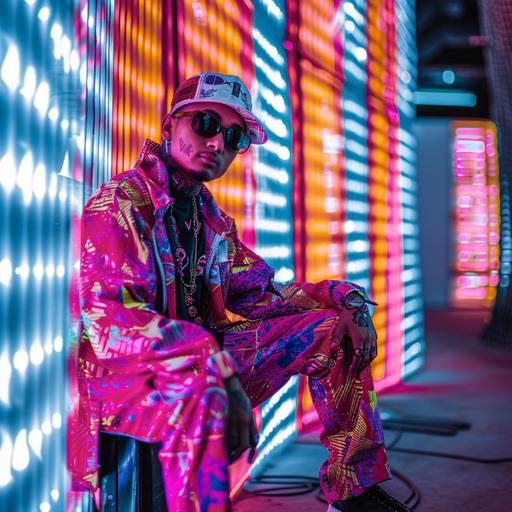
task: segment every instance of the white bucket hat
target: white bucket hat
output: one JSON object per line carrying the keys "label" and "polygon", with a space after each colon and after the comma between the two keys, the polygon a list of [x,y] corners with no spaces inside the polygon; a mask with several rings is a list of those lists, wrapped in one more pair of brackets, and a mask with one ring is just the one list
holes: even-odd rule
{"label": "white bucket hat", "polygon": [[246,125],[252,144],[264,144],[267,139],[267,134],[263,125],[252,112],[252,102],[250,94],[247,88],[238,76],[209,72],[203,72],[186,79],[176,90],[172,100],[170,113],[171,115],[186,105],[202,102],[209,102],[223,104],[231,108],[243,117]]}

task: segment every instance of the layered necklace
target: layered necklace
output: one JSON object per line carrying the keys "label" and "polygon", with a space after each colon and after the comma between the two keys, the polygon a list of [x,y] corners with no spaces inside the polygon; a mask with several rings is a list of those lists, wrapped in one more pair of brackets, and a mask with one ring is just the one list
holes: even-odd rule
{"label": "layered necklace", "polygon": [[[193,236],[192,253],[189,257],[180,240],[177,223],[174,215],[171,211],[170,220],[171,232],[176,250],[175,255],[176,264],[180,281],[182,285],[185,303],[189,317],[195,323],[201,325],[203,322],[196,305],[196,293],[198,289],[198,278],[203,275],[205,264],[205,256],[198,257],[199,235],[201,228],[201,224],[199,220],[197,201],[196,197],[192,197],[192,228]],[[189,269],[189,273],[188,280],[185,271],[188,265]]]}

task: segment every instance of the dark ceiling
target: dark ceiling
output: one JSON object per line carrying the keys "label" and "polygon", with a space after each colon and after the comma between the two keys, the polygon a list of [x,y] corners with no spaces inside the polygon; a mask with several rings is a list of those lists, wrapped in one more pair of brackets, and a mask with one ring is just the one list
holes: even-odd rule
{"label": "dark ceiling", "polygon": [[429,106],[417,105],[418,116],[479,117],[489,118],[488,86],[485,71],[484,55],[485,37],[482,36],[480,27],[477,0],[416,0],[418,60],[418,90],[433,89],[468,91],[476,95],[477,101],[474,107]]}

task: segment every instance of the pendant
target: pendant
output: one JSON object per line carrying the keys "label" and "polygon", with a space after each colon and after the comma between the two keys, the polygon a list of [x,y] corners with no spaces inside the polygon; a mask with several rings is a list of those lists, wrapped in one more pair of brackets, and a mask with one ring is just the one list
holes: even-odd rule
{"label": "pendant", "polygon": [[187,309],[189,315],[193,318],[195,318],[196,317],[198,312],[196,307],[192,305],[189,305]]}

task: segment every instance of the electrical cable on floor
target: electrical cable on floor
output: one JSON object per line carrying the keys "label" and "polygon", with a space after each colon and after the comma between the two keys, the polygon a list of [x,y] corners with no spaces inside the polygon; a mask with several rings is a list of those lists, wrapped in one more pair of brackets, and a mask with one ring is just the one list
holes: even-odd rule
{"label": "electrical cable on floor", "polygon": [[[327,503],[320,486],[320,482],[317,477],[313,477],[293,475],[264,475],[249,479],[244,486],[244,495],[275,497],[285,497],[303,495],[315,491],[315,497],[323,503]],[[409,496],[403,501],[413,510],[417,507],[421,499],[421,494],[418,488],[412,481],[396,470],[392,469],[392,474],[399,480],[406,485],[410,492]],[[388,446],[387,449],[392,449],[400,440],[402,436],[402,431],[399,431],[395,437]],[[263,486],[263,488],[258,488],[255,486]],[[248,496],[242,496],[241,499],[243,499]]]}
{"label": "electrical cable on floor", "polygon": [[[320,486],[319,479],[315,477],[300,476],[294,475],[262,475],[262,476],[251,478],[244,486],[244,492],[258,496],[271,496],[276,497],[293,496],[306,494],[312,492]],[[251,489],[252,485],[266,486],[267,487]]]}
{"label": "electrical cable on floor", "polygon": [[512,458],[508,457],[505,458],[487,459],[469,456],[456,454],[441,452],[412,449],[404,448],[400,448],[393,446],[386,449],[398,452],[414,454],[431,456],[435,457],[455,459],[464,461],[481,463],[488,464],[494,464],[507,463],[512,462]]}

